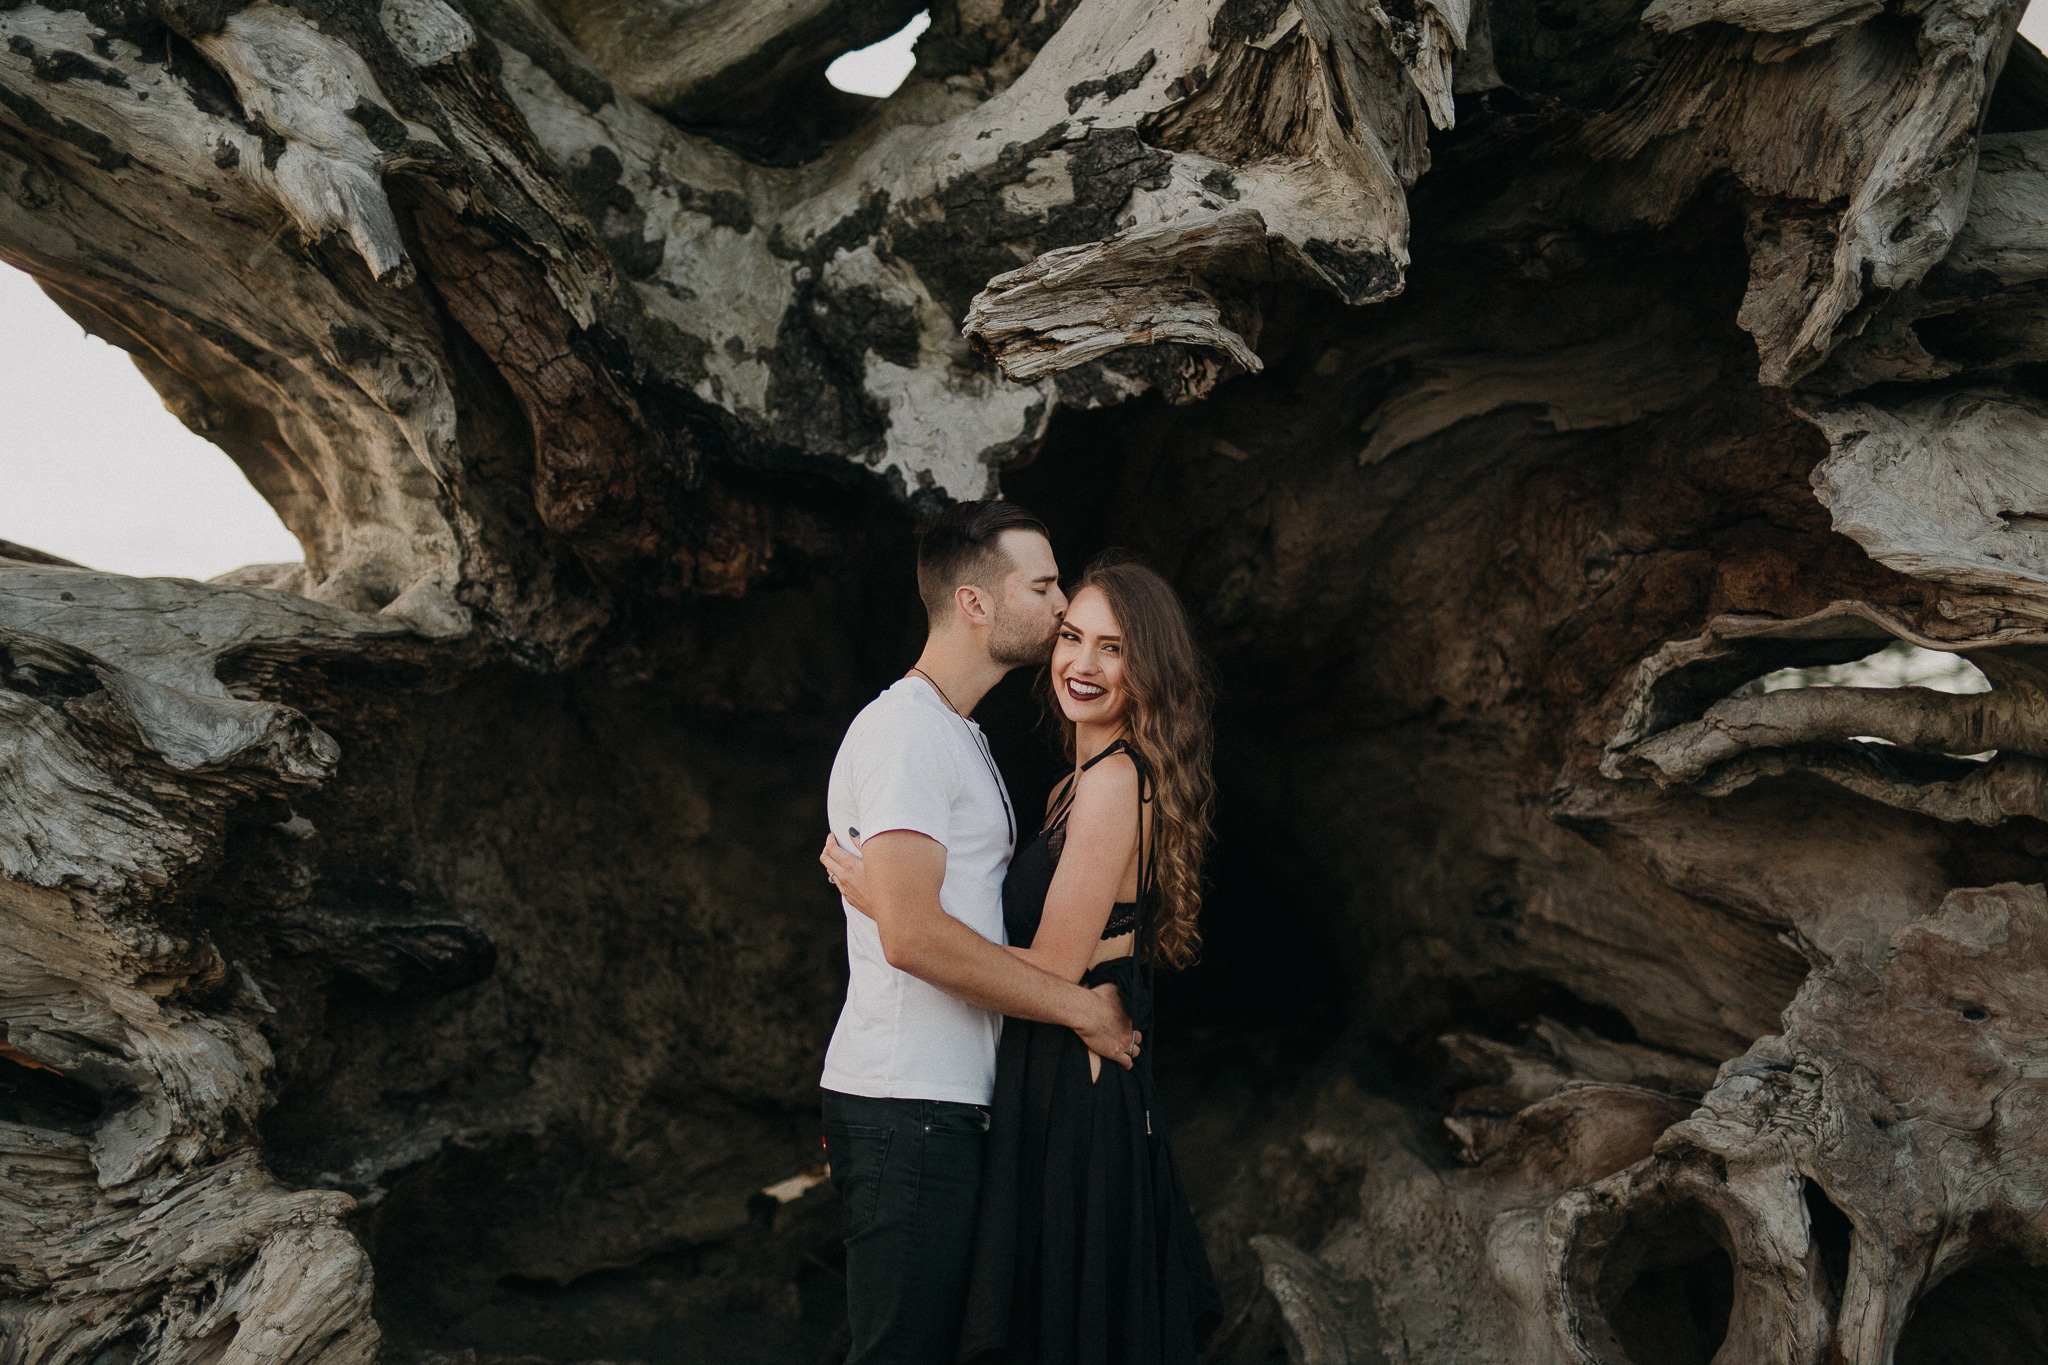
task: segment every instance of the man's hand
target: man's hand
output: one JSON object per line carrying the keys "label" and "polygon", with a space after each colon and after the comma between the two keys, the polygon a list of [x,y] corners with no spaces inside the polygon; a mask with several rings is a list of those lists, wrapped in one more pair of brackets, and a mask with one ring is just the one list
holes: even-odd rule
{"label": "man's hand", "polygon": [[1073,1030],[1096,1056],[1131,1069],[1139,1052],[1141,1035],[1132,1026],[1124,1006],[1120,990],[1114,984],[1105,984],[1088,991],[1097,1003],[1095,1016]]}

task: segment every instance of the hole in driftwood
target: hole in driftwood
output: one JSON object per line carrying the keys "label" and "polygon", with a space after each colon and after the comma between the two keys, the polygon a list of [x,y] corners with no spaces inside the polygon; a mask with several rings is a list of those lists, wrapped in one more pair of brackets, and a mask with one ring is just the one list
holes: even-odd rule
{"label": "hole in driftwood", "polygon": [[1894,1359],[1897,1365],[2037,1365],[2048,1358],[2048,1271],[2001,1257],[1971,1263],[1940,1282],[1919,1301],[1903,1333]]}
{"label": "hole in driftwood", "polygon": [[1913,686],[1954,694],[1975,694],[1991,690],[1991,684],[1982,672],[1960,655],[1918,647],[1896,639],[1856,659],[1843,662],[1779,668],[1758,677],[1736,691],[1736,695],[1751,695],[1776,691],[1821,687],[1887,688]]}
{"label": "hole in driftwood", "polygon": [[123,1336],[103,1347],[91,1358],[90,1365],[131,1365],[140,1358],[148,1343],[147,1333],[135,1332]]}
{"label": "hole in driftwood", "polygon": [[[207,577],[250,563],[301,559],[303,551],[262,496],[221,449],[183,424],[130,359],[137,342],[79,298],[60,303],[25,274],[0,263],[0,412],[6,413],[6,497],[0,500],[0,538],[15,543],[5,556],[19,560],[28,546],[33,559],[131,574]],[[81,331],[88,324],[114,344]]]}
{"label": "hole in driftwood", "polygon": [[1730,1259],[1714,1235],[1712,1221],[1694,1204],[1667,1208],[1630,1225],[1608,1253],[1596,1298],[1631,1365],[1709,1365],[1726,1335],[1733,1298],[1733,1271]]}
{"label": "hole in driftwood", "polygon": [[181,34],[167,30],[163,33],[165,69],[183,85],[194,104],[204,112],[242,124],[247,118],[231,77],[199,48]]}
{"label": "hole in driftwood", "polygon": [[0,1121],[76,1133],[88,1131],[104,1110],[100,1096],[85,1085],[47,1069],[0,1057]]}
{"label": "hole in driftwood", "polygon": [[2027,34],[2021,34],[2012,42],[2007,60],[1989,99],[1983,131],[1987,133],[2019,132],[2048,128],[2048,60]]}
{"label": "hole in driftwood", "polygon": [[1991,691],[1990,680],[1962,655],[1924,649],[1887,636],[1807,639],[1759,638],[1742,641],[1733,652],[1670,670],[1652,684],[1650,734],[1699,719],[1718,701],[1784,690],[1823,687],[1887,688],[1917,686],[1960,695]]}
{"label": "hole in driftwood", "polygon": [[[1914,687],[1958,696],[1991,692],[1993,685],[1985,674],[1962,655],[1919,647],[1902,640],[1859,636],[1806,639],[1761,638],[1742,641],[1732,652],[1669,671],[1652,684],[1644,735],[1657,735],[1704,718],[1718,702],[1747,700],[1782,691],[1843,688],[1874,692]],[[1937,753],[1907,750],[1885,735],[1864,734],[1817,742],[1855,755],[1886,780],[1913,785],[1958,781],[1982,771],[1982,765],[1997,757],[1997,751]]]}
{"label": "hole in driftwood", "polygon": [[930,24],[930,12],[921,11],[902,29],[869,46],[842,54],[826,68],[826,79],[835,89],[872,98],[884,98],[894,93],[910,75],[915,65],[915,43]]}
{"label": "hole in driftwood", "polygon": [[1830,1290],[1830,1301],[1839,1304],[1846,1281],[1853,1240],[1853,1223],[1817,1184],[1809,1180],[1804,1182],[1803,1195],[1809,1217],[1811,1232]]}
{"label": "hole in driftwood", "polygon": [[1764,637],[1738,641],[1728,652],[1677,667],[1658,676],[1650,686],[1645,733],[1654,734],[1698,719],[1714,704],[1733,695],[1749,695],[1760,679],[1779,673],[1853,663],[1881,651],[1893,642],[1889,636],[1861,635],[1848,638],[1794,639]]}

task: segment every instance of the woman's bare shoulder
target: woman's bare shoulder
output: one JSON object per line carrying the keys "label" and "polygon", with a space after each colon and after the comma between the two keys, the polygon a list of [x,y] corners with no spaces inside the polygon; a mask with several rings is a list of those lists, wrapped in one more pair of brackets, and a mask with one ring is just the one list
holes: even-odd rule
{"label": "woman's bare shoulder", "polygon": [[1135,801],[1139,788],[1139,775],[1135,761],[1127,751],[1120,750],[1101,759],[1079,775],[1075,791],[1076,802],[1087,799],[1095,804],[1120,799]]}

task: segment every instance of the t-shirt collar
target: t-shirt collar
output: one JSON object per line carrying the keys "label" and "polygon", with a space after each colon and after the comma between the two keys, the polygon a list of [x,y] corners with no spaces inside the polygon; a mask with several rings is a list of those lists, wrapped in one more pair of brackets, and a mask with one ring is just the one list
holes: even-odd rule
{"label": "t-shirt collar", "polygon": [[[958,715],[939,693],[929,680],[914,674],[906,674],[898,683],[913,683],[929,698],[930,702],[949,715]],[[960,716],[962,720],[977,734],[982,733],[978,723],[970,716]]]}

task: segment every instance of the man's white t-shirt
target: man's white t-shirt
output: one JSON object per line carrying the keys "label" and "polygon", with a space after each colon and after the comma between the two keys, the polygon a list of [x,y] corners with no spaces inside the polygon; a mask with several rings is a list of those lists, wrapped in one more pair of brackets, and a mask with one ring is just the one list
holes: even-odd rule
{"label": "man's white t-shirt", "polygon": [[[939,899],[943,910],[994,943],[1005,942],[1000,891],[1013,850],[1014,832],[1006,791],[978,726],[954,713],[927,682],[911,676],[893,685],[855,717],[838,751],[828,786],[828,814],[839,843],[853,849],[872,836],[901,829],[924,834],[946,847],[946,867]],[[826,1055],[822,1086],[852,1095],[988,1104],[992,1098],[1001,1016],[960,1001],[887,963],[875,922],[842,900],[846,923],[849,976],[847,998]]]}

